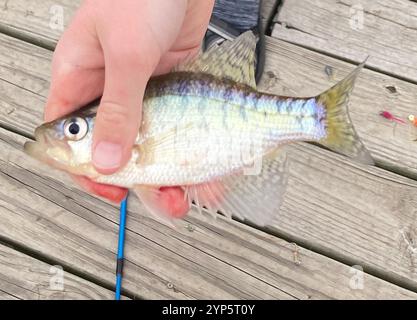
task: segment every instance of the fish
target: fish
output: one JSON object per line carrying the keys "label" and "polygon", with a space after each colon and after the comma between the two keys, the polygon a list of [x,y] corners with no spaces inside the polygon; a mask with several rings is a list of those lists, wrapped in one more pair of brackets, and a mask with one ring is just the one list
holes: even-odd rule
{"label": "fish", "polygon": [[154,204],[161,186],[181,186],[188,202],[196,205],[200,212],[205,209],[215,218],[219,212],[228,217],[235,217],[262,226],[269,224],[278,215],[288,183],[289,163],[282,148],[287,144],[302,141],[313,142],[367,165],[373,165],[372,156],[360,139],[350,119],[348,108],[348,102],[356,79],[365,62],[361,64],[345,78],[324,92],[312,97],[286,97],[258,91],[255,82],[256,49],[257,37],[249,30],[233,40],[211,48],[197,57],[186,61],[167,74],[151,78],[146,88],[143,101],[142,122],[128,163],[116,173],[109,175],[99,174],[92,165],[92,137],[99,100],[66,116],[39,126],[35,131],[35,141],[25,142],[24,149],[27,154],[49,165],[72,174],[85,176],[96,182],[124,187],[134,190],[148,211],[165,222],[169,217]]}

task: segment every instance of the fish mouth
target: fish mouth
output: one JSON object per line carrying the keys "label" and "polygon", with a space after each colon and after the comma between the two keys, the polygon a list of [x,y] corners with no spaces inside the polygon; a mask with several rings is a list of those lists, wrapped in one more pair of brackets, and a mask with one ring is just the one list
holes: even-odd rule
{"label": "fish mouth", "polygon": [[35,135],[35,141],[26,141],[23,147],[24,152],[29,155],[36,158],[41,159],[45,158],[49,140],[46,134],[42,134],[42,131],[40,127],[39,127],[35,129],[34,137]]}
{"label": "fish mouth", "polygon": [[46,141],[47,143],[45,136],[40,132],[39,127],[35,129],[35,141],[27,141],[23,146],[23,150],[28,154],[32,156],[34,156],[41,151],[45,151],[46,147]]}
{"label": "fish mouth", "polygon": [[36,141],[26,141],[23,147],[24,152],[30,155],[33,155],[35,152],[37,148],[38,144]]}

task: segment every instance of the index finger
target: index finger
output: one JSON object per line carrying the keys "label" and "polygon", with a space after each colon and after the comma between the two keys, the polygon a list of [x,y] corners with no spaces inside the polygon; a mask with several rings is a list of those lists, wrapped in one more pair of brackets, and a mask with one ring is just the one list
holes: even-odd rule
{"label": "index finger", "polygon": [[77,12],[72,21],[58,43],[54,53],[52,64],[52,73],[50,90],[45,109],[45,120],[50,121],[67,114],[77,109],[90,102],[102,94],[104,85],[104,60],[102,51],[94,30],[90,17],[85,6],[83,6]]}

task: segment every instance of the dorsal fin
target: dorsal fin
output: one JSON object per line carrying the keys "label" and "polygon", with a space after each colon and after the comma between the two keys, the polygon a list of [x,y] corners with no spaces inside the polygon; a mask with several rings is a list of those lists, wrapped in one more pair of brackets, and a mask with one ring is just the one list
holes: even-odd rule
{"label": "dorsal fin", "polygon": [[232,41],[226,41],[219,45],[215,45],[205,52],[193,60],[184,63],[175,68],[173,71],[202,72],[211,74],[217,77],[226,78],[251,86],[252,88],[256,88],[255,74],[256,54],[255,52],[256,48],[257,40],[252,31],[247,31]]}

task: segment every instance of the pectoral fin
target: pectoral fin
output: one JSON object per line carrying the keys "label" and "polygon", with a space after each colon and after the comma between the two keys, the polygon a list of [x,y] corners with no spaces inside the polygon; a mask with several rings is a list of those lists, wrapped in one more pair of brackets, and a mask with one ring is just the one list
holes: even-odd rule
{"label": "pectoral fin", "polygon": [[182,218],[188,213],[189,209],[188,202],[185,201],[182,189],[178,187],[162,187],[164,188],[136,185],[133,189],[147,210],[160,222],[172,227],[176,227],[175,219]]}
{"label": "pectoral fin", "polygon": [[[192,122],[185,124],[172,127],[160,132],[156,132],[142,137],[137,143],[136,147],[139,154],[137,161],[138,164],[151,163],[155,161],[155,159],[170,159],[183,158],[182,155],[186,153],[188,149],[187,143],[197,143],[200,138],[200,133],[198,129]],[[183,137],[187,135],[187,139],[179,139],[179,137]]]}

